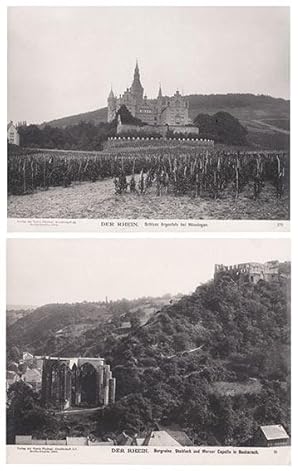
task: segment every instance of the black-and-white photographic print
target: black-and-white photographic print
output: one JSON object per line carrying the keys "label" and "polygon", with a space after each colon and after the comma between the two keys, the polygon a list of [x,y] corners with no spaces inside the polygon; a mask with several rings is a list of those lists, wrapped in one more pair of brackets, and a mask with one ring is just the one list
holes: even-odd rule
{"label": "black-and-white photographic print", "polygon": [[171,7],[12,7],[8,9],[8,217],[10,230],[40,230],[46,226],[55,230],[68,230],[73,220],[72,230],[108,231],[113,230],[208,230],[289,230],[289,153],[290,131],[289,67],[289,7]]}
{"label": "black-and-white photographic print", "polygon": [[9,462],[36,463],[100,463],[165,464],[289,464],[290,438],[290,244],[289,239],[268,239],[9,239],[7,270],[7,445]]}

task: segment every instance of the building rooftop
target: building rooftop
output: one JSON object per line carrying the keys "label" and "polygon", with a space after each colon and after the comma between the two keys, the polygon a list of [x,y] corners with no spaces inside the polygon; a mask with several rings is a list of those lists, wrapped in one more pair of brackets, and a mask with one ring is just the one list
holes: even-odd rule
{"label": "building rooftop", "polygon": [[168,428],[167,432],[171,437],[177,441],[180,445],[185,446],[193,446],[193,443],[186,433],[182,431],[178,430],[169,430]]}
{"label": "building rooftop", "polygon": [[261,426],[260,428],[262,431],[267,440],[287,439],[289,436],[283,426],[279,424],[275,425],[273,425]]}
{"label": "building rooftop", "polygon": [[147,436],[144,441],[143,446],[175,446],[180,447],[181,445],[178,441],[171,437],[171,436],[168,432],[164,431],[154,431],[150,433]]}
{"label": "building rooftop", "polygon": [[127,433],[123,431],[123,432],[119,434],[116,438],[116,444],[120,446],[125,446],[132,445],[133,439]]}

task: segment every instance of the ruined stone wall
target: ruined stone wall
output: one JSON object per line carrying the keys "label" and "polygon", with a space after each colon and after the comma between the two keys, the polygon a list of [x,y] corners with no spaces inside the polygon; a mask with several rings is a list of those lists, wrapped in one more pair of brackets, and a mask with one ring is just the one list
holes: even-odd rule
{"label": "ruined stone wall", "polygon": [[[96,405],[107,405],[114,402],[115,395],[116,381],[112,376],[110,369],[110,365],[106,364],[104,359],[100,358],[69,358],[43,357],[42,382],[42,404],[46,407],[51,404],[60,408],[66,409],[72,406],[78,406],[82,403],[83,382],[83,369],[86,367],[93,368],[94,388]],[[109,390],[112,386],[112,391]]]}
{"label": "ruined stone wall", "polygon": [[226,266],[221,264],[216,264],[214,274],[215,279],[221,273],[228,273],[232,277],[241,281],[247,281],[251,282],[255,284],[261,280],[270,281],[274,281],[278,280],[279,274],[279,261],[270,261],[265,263],[258,263],[252,262],[240,264]]}

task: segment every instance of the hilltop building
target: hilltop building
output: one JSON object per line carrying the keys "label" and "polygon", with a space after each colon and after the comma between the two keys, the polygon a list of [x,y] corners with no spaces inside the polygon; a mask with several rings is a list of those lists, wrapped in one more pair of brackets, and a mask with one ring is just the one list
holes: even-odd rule
{"label": "hilltop building", "polygon": [[114,119],[119,109],[123,104],[129,110],[132,116],[149,125],[156,126],[170,126],[175,127],[172,131],[182,132],[186,132],[185,126],[192,126],[188,132],[194,132],[198,133],[198,128],[194,126],[189,116],[189,103],[187,99],[180,94],[178,89],[173,97],[163,96],[161,86],[159,86],[158,95],[156,99],[148,99],[144,93],[144,89],[141,83],[139,68],[136,62],[133,81],[131,87],[126,89],[124,93],[117,98],[111,88],[108,98],[108,114],[107,119],[109,123]]}
{"label": "hilltop building", "polygon": [[239,264],[235,265],[226,266],[221,264],[216,264],[215,267],[214,278],[216,279],[221,274],[227,273],[229,275],[235,280],[243,282],[250,282],[256,284],[258,281],[263,280],[270,282],[271,281],[277,281],[279,278],[279,261],[269,261],[265,263],[251,263],[253,262]]}
{"label": "hilltop building", "polygon": [[84,404],[86,407],[101,406],[105,406],[115,402],[116,379],[112,377],[112,373],[110,370],[110,365],[106,364],[104,358],[94,358],[78,357],[70,358],[48,357],[36,357],[43,360],[42,379],[42,402],[45,407],[51,404],[61,408],[66,409],[72,406],[79,406]]}
{"label": "hilltop building", "polygon": [[16,126],[13,123],[13,121],[9,121],[11,122],[7,125],[7,139],[9,144],[20,145],[20,136]]}

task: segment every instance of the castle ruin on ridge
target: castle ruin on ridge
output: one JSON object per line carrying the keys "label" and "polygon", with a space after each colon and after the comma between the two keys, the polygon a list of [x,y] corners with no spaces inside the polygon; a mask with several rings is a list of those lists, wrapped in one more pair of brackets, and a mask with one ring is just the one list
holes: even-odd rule
{"label": "castle ruin on ridge", "polygon": [[245,282],[250,282],[254,284],[258,283],[261,279],[268,282],[275,281],[279,279],[279,261],[268,261],[264,263],[252,263],[252,262],[226,266],[221,264],[215,264],[214,278],[215,280],[221,275],[227,274],[231,276],[234,281]]}

